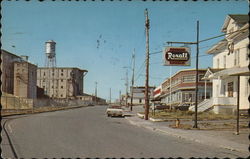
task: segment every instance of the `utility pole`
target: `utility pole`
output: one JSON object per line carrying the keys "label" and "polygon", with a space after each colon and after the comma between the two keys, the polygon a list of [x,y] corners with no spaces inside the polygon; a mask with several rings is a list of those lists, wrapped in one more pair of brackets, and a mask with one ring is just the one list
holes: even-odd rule
{"label": "utility pole", "polygon": [[121,89],[119,92],[119,103],[121,107]]}
{"label": "utility pole", "polygon": [[95,82],[95,104],[97,104],[97,84],[99,83]]}
{"label": "utility pole", "polygon": [[148,86],[149,82],[149,25],[150,27],[148,15],[148,11],[146,8],[145,13],[146,19],[145,23],[146,31],[146,73],[145,88],[145,120],[148,120],[149,108],[149,95],[148,97],[149,90]]}
{"label": "utility pole", "polygon": [[110,89],[110,105],[111,103],[111,87]]}
{"label": "utility pole", "polygon": [[126,108],[128,105],[128,69],[126,67],[126,85],[125,83],[126,87]]}
{"label": "utility pole", "polygon": [[196,51],[197,55],[196,53],[196,88],[195,95],[196,93],[195,100],[195,122],[193,127],[196,128],[198,128],[197,123],[197,119],[198,121],[197,117],[198,109],[197,111],[198,107],[198,65],[199,49],[199,21],[197,21],[197,40],[196,45],[197,43],[196,47],[197,45]]}
{"label": "utility pole", "polygon": [[[197,41],[195,42],[167,42],[169,45],[169,43],[173,44],[171,43],[182,44],[186,44],[190,45],[195,44],[196,46],[196,84],[195,95],[196,93],[195,98],[195,115],[194,124],[193,128],[198,128],[197,120],[198,108],[198,65],[199,49],[199,43],[203,41],[200,41],[199,40],[199,21],[197,21]],[[202,40],[204,41],[206,40]]]}
{"label": "utility pole", "polygon": [[131,88],[131,100],[130,111],[134,110],[133,109],[133,94],[134,80],[134,76],[135,62],[135,48],[132,56],[133,61],[132,72]]}

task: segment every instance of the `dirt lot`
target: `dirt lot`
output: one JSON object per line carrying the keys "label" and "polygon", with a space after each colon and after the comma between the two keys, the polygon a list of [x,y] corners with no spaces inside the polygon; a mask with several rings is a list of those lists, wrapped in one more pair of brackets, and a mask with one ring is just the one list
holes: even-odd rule
{"label": "dirt lot", "polygon": [[[232,130],[236,129],[236,115],[220,114],[216,114],[212,112],[200,112],[197,117],[198,119],[198,129],[203,130]],[[194,119],[195,113],[190,111],[170,110],[163,110],[154,113],[150,111],[149,117],[160,119],[164,120],[168,126],[173,128],[188,129],[194,129],[193,127],[194,123]],[[249,116],[240,116],[240,121],[239,123],[240,129],[248,129],[249,120]]]}

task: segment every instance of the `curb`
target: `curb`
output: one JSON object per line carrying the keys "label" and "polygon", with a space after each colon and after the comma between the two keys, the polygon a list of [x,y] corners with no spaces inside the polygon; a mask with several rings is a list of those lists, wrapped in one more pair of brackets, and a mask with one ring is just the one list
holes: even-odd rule
{"label": "curb", "polygon": [[137,113],[137,116],[140,118],[144,118],[145,115],[140,113]]}
{"label": "curb", "polygon": [[155,122],[161,122],[166,121],[164,119],[154,118],[150,117],[149,120]]}
{"label": "curb", "polygon": [[[148,129],[153,131],[157,131],[162,133],[170,135],[174,137],[181,138],[179,139],[184,139],[190,141],[197,142],[195,143],[205,144],[211,146],[213,146],[217,143],[210,142],[210,143],[203,140],[197,139],[189,136],[177,134],[172,133],[165,130],[163,130],[160,128],[156,128],[154,127],[141,124],[135,121],[133,121],[129,119],[128,118],[129,123],[136,126]],[[217,144],[217,147],[225,149],[232,151],[242,152],[245,153],[249,151],[237,148],[223,144],[219,143],[221,144]],[[142,116],[141,113],[140,116]],[[168,128],[171,129],[173,128]]]}

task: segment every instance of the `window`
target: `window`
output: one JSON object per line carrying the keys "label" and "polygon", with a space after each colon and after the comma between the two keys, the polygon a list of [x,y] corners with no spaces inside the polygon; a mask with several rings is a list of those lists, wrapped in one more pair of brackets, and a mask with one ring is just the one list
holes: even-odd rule
{"label": "window", "polygon": [[139,103],[142,103],[142,99],[139,99]]}
{"label": "window", "polygon": [[61,69],[61,72],[63,72],[63,69]]}
{"label": "window", "polygon": [[250,78],[248,77],[245,79],[246,81],[245,94],[245,96],[248,96],[249,94],[249,90]]}
{"label": "window", "polygon": [[223,63],[225,69],[226,67],[226,55],[224,55],[223,58]]}
{"label": "window", "polygon": [[246,48],[246,61],[248,61],[250,57],[249,53],[249,49],[247,45]]}
{"label": "window", "polygon": [[234,66],[238,66],[239,64],[239,56],[240,50],[238,48],[236,51],[235,49],[234,58]]}
{"label": "window", "polygon": [[220,60],[218,57],[217,62],[217,68],[219,68]]}
{"label": "window", "polygon": [[63,76],[63,73],[61,73],[61,76]]}
{"label": "window", "polygon": [[191,75],[187,76],[183,76],[183,82],[194,82],[195,80],[195,75]]}
{"label": "window", "polygon": [[234,29],[233,26],[229,31],[231,34],[234,30]]}
{"label": "window", "polygon": [[223,85],[223,93],[222,91],[223,95],[225,95],[226,91],[226,85]]}
{"label": "window", "polygon": [[63,79],[61,79],[61,82],[63,82]]}
{"label": "window", "polygon": [[60,87],[63,88],[63,86]]}
{"label": "window", "polygon": [[45,71],[43,75],[45,76],[45,74],[46,76]]}
{"label": "window", "polygon": [[60,96],[63,97],[62,93]]}

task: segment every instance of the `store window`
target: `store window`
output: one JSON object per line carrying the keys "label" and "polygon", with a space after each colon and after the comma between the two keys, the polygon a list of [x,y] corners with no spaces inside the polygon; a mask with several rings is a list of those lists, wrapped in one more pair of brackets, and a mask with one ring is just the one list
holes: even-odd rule
{"label": "store window", "polygon": [[194,82],[195,80],[195,75],[191,75],[187,76],[183,76],[183,82]]}

